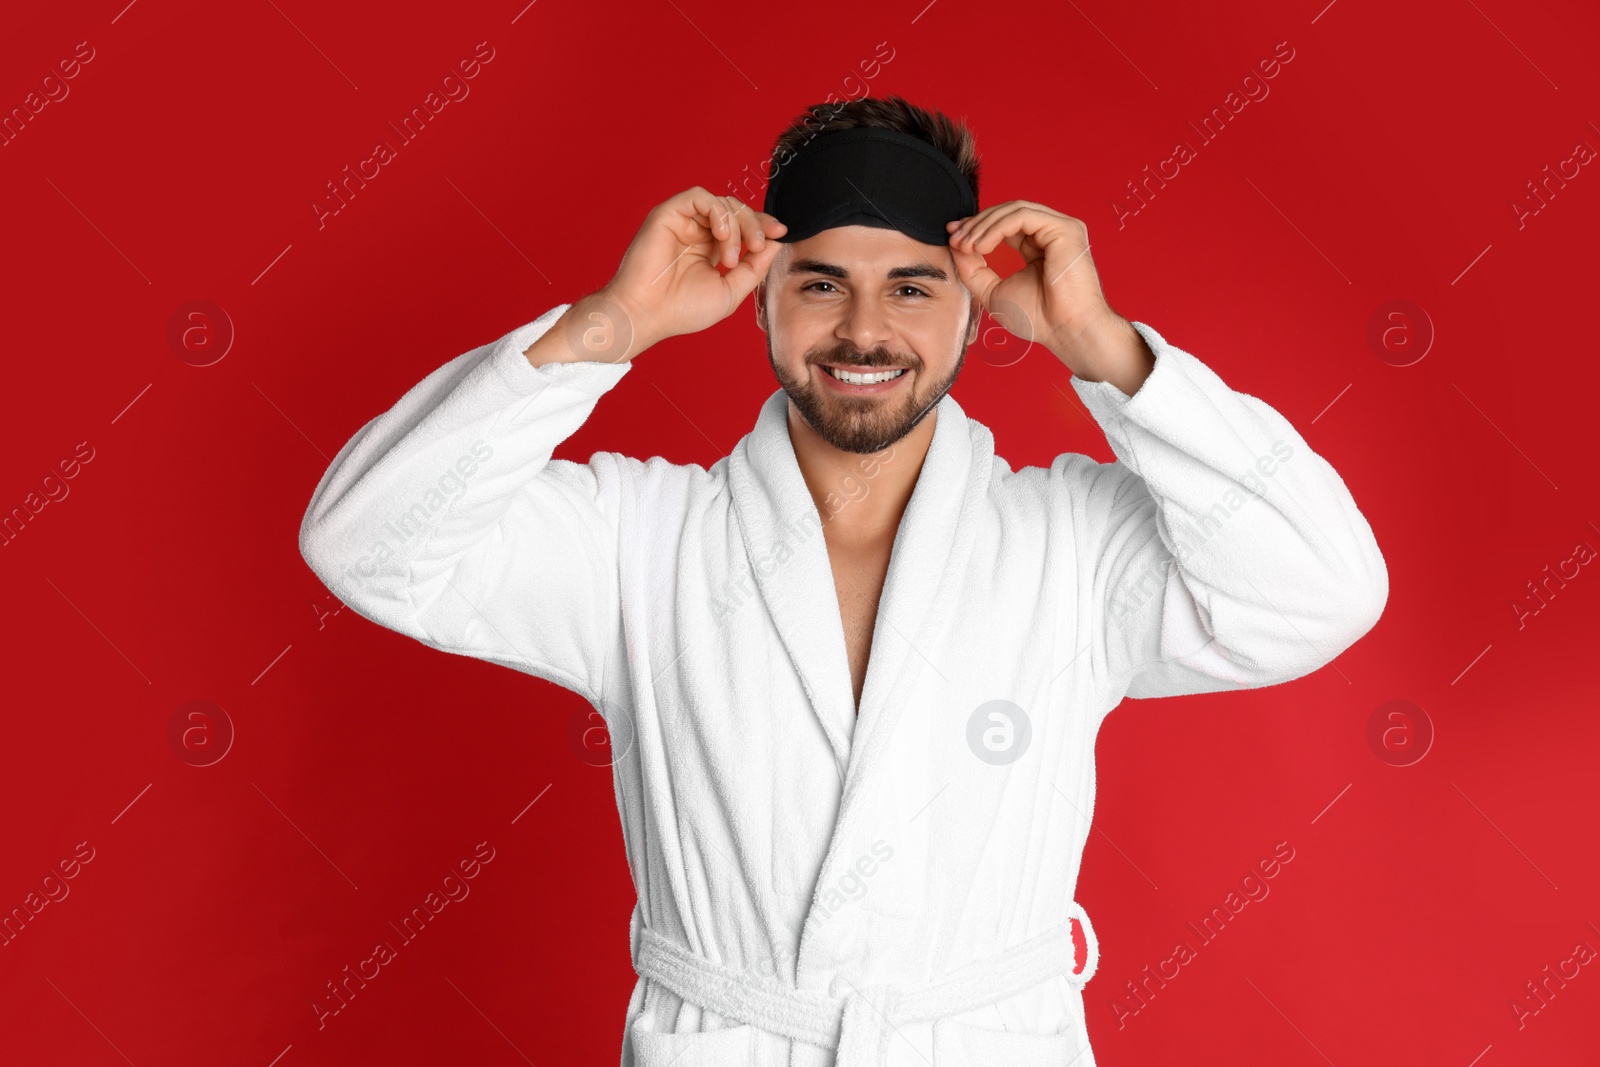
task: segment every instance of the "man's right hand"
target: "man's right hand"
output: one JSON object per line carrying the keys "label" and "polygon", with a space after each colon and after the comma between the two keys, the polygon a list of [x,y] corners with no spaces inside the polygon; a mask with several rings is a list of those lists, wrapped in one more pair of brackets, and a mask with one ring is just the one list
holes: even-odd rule
{"label": "man's right hand", "polygon": [[[697,185],[653,208],[625,253],[618,271],[606,286],[575,301],[561,319],[524,353],[535,367],[552,362],[627,362],[661,339],[701,331],[729,316],[762,280],[783,244],[772,240],[787,228],[771,215],[751,209],[733,196],[715,196]],[[731,268],[723,275],[717,265]]]}
{"label": "man's right hand", "polygon": [[[753,210],[734,196],[715,196],[699,185],[676,195],[652,209],[627,250],[616,274],[598,295],[614,301],[628,316],[638,344],[633,346],[635,352],[667,338],[702,331],[732,314],[765,276],[782,245],[773,239],[787,228],[773,216]],[[723,275],[717,265],[729,268]]]}

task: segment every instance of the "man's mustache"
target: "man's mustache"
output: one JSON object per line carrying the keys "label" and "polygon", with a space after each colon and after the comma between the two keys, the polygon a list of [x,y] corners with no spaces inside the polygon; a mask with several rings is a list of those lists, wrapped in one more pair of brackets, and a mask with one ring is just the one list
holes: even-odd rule
{"label": "man's mustache", "polygon": [[838,367],[872,369],[898,369],[903,367],[910,369],[915,367],[914,363],[895,362],[893,356],[887,353],[876,359],[867,356],[852,349],[835,351],[818,358],[813,362]]}

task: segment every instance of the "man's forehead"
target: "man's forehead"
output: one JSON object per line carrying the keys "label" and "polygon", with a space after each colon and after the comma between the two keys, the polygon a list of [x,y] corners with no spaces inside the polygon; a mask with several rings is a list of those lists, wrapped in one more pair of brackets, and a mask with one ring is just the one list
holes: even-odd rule
{"label": "man's forehead", "polygon": [[925,244],[897,230],[875,227],[852,225],[830,228],[802,241],[786,244],[777,266],[786,275],[816,274],[843,279],[918,278],[933,281],[955,281],[953,262],[949,247]]}

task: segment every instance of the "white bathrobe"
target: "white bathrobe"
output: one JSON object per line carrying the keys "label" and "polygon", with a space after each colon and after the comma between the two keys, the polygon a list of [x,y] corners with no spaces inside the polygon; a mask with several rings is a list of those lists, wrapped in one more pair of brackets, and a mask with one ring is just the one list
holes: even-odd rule
{"label": "white bathrobe", "polygon": [[[1095,801],[1094,741],[1102,718],[1122,700],[1277,685],[1322,667],[1376,624],[1388,596],[1387,566],[1342,479],[1271,406],[1227,387],[1213,371],[1139,322],[1156,364],[1132,399],[1108,382],[1072,381],[1118,458],[1106,465],[1074,452],[1016,472],[993,452],[993,436],[948,394],[938,403],[931,445],[893,544],[858,718],[837,597],[819,517],[787,435],[785,392],[771,393],[749,434],[711,468],[599,451],[586,463],[550,458],[633,365],[587,362],[532,366],[522,353],[568,308],[566,304],[438,368],[347,442],[316,488],[299,535],[304,559],[335,594],[365,617],[437,649],[497,662],[581,694],[606,719],[615,749],[614,788],[637,901],[630,936],[637,982],[618,1031],[622,1067],[929,1067],[1091,1067],[1083,994],[1099,948],[1074,892]],[[871,490],[867,471],[838,500]]]}

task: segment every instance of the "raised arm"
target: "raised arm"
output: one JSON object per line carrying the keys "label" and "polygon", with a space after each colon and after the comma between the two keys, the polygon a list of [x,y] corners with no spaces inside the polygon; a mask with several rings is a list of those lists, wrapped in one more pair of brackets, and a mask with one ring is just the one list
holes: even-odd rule
{"label": "raised arm", "polygon": [[562,304],[494,342],[465,353],[434,371],[346,443],[316,488],[300,529],[301,554],[329,589],[365,617],[436,648],[499,663],[552,681],[600,705],[607,665],[622,645],[619,550],[624,456],[596,452],[587,464],[551,459],[553,450],[587,419],[600,397],[625,376],[633,358],[661,339],[706,328],[728,316],[761,280],[781,246],[766,239],[784,232],[778,220],[696,186],[665,201],[649,212],[610,284],[572,305]]}
{"label": "raised arm", "polygon": [[1154,366],[1131,397],[1111,382],[1074,379],[1073,386],[1106,434],[1117,461],[1104,465],[1077,454],[1061,455],[1051,467],[1069,501],[1075,537],[1083,554],[1079,609],[1088,648],[1067,650],[1066,655],[1093,654],[1108,677],[1127,681],[1126,696],[1143,698],[1264,686],[1296,679],[1327,664],[1374,626],[1387,601],[1389,575],[1373,534],[1341,478],[1272,407],[1252,396],[1234,391],[1196,357],[1168,343],[1144,323],[1131,323],[1155,356]]}
{"label": "raised arm", "polygon": [[618,456],[598,452],[588,464],[551,459],[554,448],[573,433],[632,363],[554,359],[537,367],[527,353],[570,308],[564,303],[493,342],[458,356],[428,375],[387,411],[368,422],[341,450],[315,490],[300,530],[300,549],[308,564],[335,595],[369,619],[438,649],[488,660],[535,675],[596,700],[606,658],[621,636],[617,578]]}
{"label": "raised arm", "polygon": [[[1104,431],[1117,459],[1108,465],[1077,454],[1063,454],[1050,467],[1050,483],[1070,518],[1058,526],[1079,562],[1075,583],[1063,583],[1062,596],[1075,589],[1075,646],[1058,650],[1064,665],[1088,654],[1110,684],[1127,683],[1126,696],[1149,697],[1269,685],[1300,677],[1329,662],[1375,624],[1388,598],[1387,570],[1370,529],[1340,478],[1280,414],[1259,399],[1229,389],[1214,372],[1143,324],[1126,321],[1106,304],[1083,221],[1032,201],[1007,201],[948,224],[952,254],[965,286],[1012,332],[1039,339],[1074,373],[1073,385]],[[1025,266],[1003,279],[982,258],[1003,240],[1021,253]]]}

